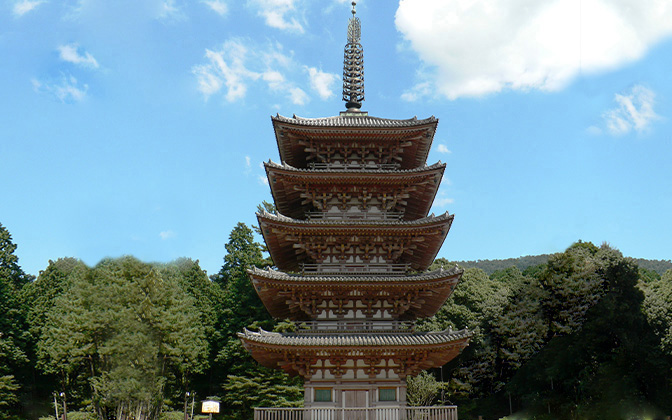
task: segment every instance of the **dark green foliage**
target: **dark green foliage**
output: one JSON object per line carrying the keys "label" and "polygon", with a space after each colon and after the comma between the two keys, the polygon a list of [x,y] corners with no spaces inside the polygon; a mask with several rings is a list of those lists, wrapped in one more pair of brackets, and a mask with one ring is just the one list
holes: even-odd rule
{"label": "dark green foliage", "polygon": [[529,413],[540,415],[550,410],[554,418],[625,419],[656,407],[669,409],[669,389],[660,369],[669,365],[657,348],[657,339],[652,333],[641,310],[644,295],[637,287],[638,271],[633,262],[623,258],[618,252],[606,247],[595,253],[595,273],[602,279],[604,292],[597,302],[582,315],[584,319],[571,334],[554,336],[543,350],[518,371],[511,384],[511,392],[520,396]]}
{"label": "dark green foliage", "polygon": [[15,254],[16,247],[8,230],[0,223],[0,419],[5,419],[22,412],[19,404],[20,390],[25,390],[28,379],[28,356],[30,341],[26,323],[26,308],[22,303],[20,295],[21,290],[32,278],[24,273],[18,263],[18,258]]}
{"label": "dark green foliage", "polygon": [[637,258],[633,261],[641,268],[658,273],[659,275],[663,275],[667,271],[672,269],[672,260],[653,260]]}
{"label": "dark green foliage", "polygon": [[[243,328],[288,331],[294,325],[270,318],[248,278],[246,269],[271,265],[251,229],[241,223],[231,231],[221,271],[210,280],[195,260],[182,259],[170,264],[147,264],[130,257],[103,261],[92,269],[72,257],[51,261],[35,282],[19,268],[10,234],[0,225],[0,402],[0,420],[36,418],[24,409],[29,404],[42,410],[41,415],[52,415],[51,391],[65,392],[70,417],[126,417],[128,410],[141,409],[156,419],[162,409],[173,418],[181,417],[186,391],[197,391],[196,401],[208,395],[222,396],[222,419],[248,419],[256,406],[299,406],[303,399],[302,380],[258,366],[236,336]],[[467,327],[475,334],[468,349],[442,369],[447,400],[460,406],[461,418],[497,418],[509,414],[509,400],[514,411],[536,419],[623,419],[672,415],[672,271],[661,270],[670,261],[631,260],[605,245],[599,247],[580,241],[562,253],[517,259],[458,263],[467,269],[455,292],[434,317],[418,322],[420,331]],[[430,268],[451,267],[456,263],[440,258]],[[264,210],[275,211],[265,202]],[[44,375],[34,370],[37,363]]]}
{"label": "dark green foliage", "polygon": [[296,405],[304,398],[300,379],[291,379],[284,373],[270,370],[260,367],[243,347],[236,334],[245,328],[254,329],[263,328],[271,331],[277,323],[269,315],[258,296],[245,271],[250,268],[267,266],[269,262],[263,258],[261,245],[254,241],[253,231],[244,224],[240,222],[232,231],[226,247],[227,252],[222,269],[215,280],[223,289],[223,307],[220,321],[223,326],[223,343],[216,360],[220,372],[225,372],[227,380],[223,385],[225,398],[224,404],[232,418],[246,419],[251,417],[252,408],[260,406]]}
{"label": "dark green foliage", "polygon": [[516,267],[523,272],[529,268],[545,264],[550,256],[549,254],[541,254],[543,255],[527,256],[497,260],[486,260],[464,261],[455,262],[461,267],[470,268],[478,268],[483,270],[489,275],[497,271],[504,270],[510,267]]}
{"label": "dark green foliage", "polygon": [[241,375],[229,375],[224,386],[225,392],[223,401],[229,409],[230,418],[240,420],[251,418],[252,408],[257,407],[297,407],[302,405],[303,399],[303,381],[299,378],[289,378],[283,372],[267,369],[260,366],[251,366]]}
{"label": "dark green foliage", "polygon": [[89,392],[98,417],[104,419],[112,415],[119,419],[124,419],[140,411],[149,418],[157,418],[162,408],[167,383],[185,383],[185,377],[206,367],[207,345],[194,300],[182,291],[172,277],[161,275],[161,270],[130,257],[116,260],[104,260],[92,269],[78,271],[71,276],[69,288],[56,298],[46,317],[38,345],[39,364],[45,372],[56,375],[66,396],[88,391],[81,385],[86,381],[90,386]]}
{"label": "dark green foliage", "polygon": [[496,356],[491,341],[490,331],[495,319],[500,316],[507,300],[510,290],[506,284],[490,279],[485,272],[479,269],[467,268],[458,286],[451,297],[442,307],[434,317],[419,322],[418,329],[423,330],[442,330],[447,328],[460,329],[465,327],[471,330],[474,334],[469,346],[457,360],[450,366],[453,370],[453,376],[449,389],[451,394],[457,397],[462,396],[473,396],[489,394],[495,388],[496,374],[493,361]]}
{"label": "dark green foliage", "polygon": [[[634,263],[606,245],[599,248],[590,243],[578,242],[563,253],[549,256],[547,264],[521,272],[514,268],[494,272],[488,280],[500,284],[499,291],[505,294],[506,303],[498,310],[471,304],[469,318],[477,322],[478,332],[472,345],[454,362],[448,365],[452,401],[461,406],[462,418],[480,415],[497,418],[509,413],[509,397],[514,411],[527,413],[523,418],[572,419],[621,419],[672,412],[669,373],[672,359],[665,342],[672,320],[672,271],[660,278],[655,273],[639,269]],[[483,299],[482,290],[469,284],[473,280],[467,276],[466,297],[456,294],[463,285],[459,284],[455,293],[457,302]],[[451,310],[449,318],[460,320],[465,318],[462,312]],[[455,308],[455,303],[447,303],[440,312]],[[646,299],[639,286],[646,292]]]}
{"label": "dark green foliage", "polygon": [[653,331],[660,340],[660,347],[667,355],[672,356],[672,270],[668,270],[663,276],[658,279],[647,282],[642,287],[645,295],[644,306],[644,312],[652,327]]}
{"label": "dark green foliage", "polygon": [[[525,256],[516,258],[485,260],[457,261],[451,264],[443,264],[447,267],[457,264],[462,267],[479,268],[486,272],[489,275],[502,270],[512,267],[516,267],[526,274],[534,274],[529,270],[533,271],[539,267],[545,265],[551,254],[543,254],[533,256]],[[672,268],[672,260],[653,260],[637,258],[633,261],[641,268],[655,272],[661,275]],[[437,261],[443,260],[445,263],[449,262],[444,258],[440,258]]]}

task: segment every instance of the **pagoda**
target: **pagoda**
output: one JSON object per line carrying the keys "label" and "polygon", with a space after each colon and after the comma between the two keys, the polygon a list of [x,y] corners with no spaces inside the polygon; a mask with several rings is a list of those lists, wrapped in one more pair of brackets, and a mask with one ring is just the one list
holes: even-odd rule
{"label": "pagoda", "polygon": [[[368,415],[370,410],[406,408],[406,378],[426,369],[443,366],[468,345],[469,331],[416,332],[415,319],[433,316],[453,291],[463,273],[458,267],[428,271],[451,227],[453,214],[428,215],[446,167],[441,162],[431,165],[426,163],[438,122],[436,118],[398,120],[373,117],[360,109],[364,99],[363,50],[360,41],[361,26],[353,3],[344,60],[343,93],[346,109],[337,116],[324,118],[271,117],[281,163],[268,162],[264,164],[277,213],[259,212],[256,217],[276,269],[251,269],[248,274],[265,307],[274,318],[294,320],[297,331],[290,333],[245,330],[238,336],[255,359],[264,366],[283,370],[293,376],[300,375],[306,381],[304,410],[365,409],[367,416],[355,413],[341,418],[376,418]],[[377,418],[400,418],[388,413]]]}

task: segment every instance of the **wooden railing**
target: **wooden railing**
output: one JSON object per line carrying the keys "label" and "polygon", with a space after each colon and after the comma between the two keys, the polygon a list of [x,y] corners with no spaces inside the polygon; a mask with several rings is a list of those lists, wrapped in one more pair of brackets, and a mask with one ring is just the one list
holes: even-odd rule
{"label": "wooden railing", "polygon": [[369,408],[254,408],[254,420],[457,420],[457,406],[433,406],[431,407],[401,407],[387,408],[383,407]]}
{"label": "wooden railing", "polygon": [[363,211],[357,212],[331,212],[311,211],[306,213],[309,220],[393,220],[397,221],[402,219],[404,213],[396,211],[374,212]]}
{"label": "wooden railing", "polygon": [[321,263],[319,264],[302,264],[301,269],[302,274],[311,274],[315,273],[324,274],[330,273],[342,275],[369,273],[395,275],[404,275],[410,270],[410,264],[395,264],[373,263]]}
{"label": "wooden railing", "polygon": [[368,320],[356,321],[345,320],[343,321],[312,321],[296,322],[297,329],[296,332],[302,334],[311,334],[329,332],[350,333],[371,332],[390,333],[388,332],[401,333],[411,333],[415,331],[415,323],[412,321],[384,320],[386,321]]}
{"label": "wooden railing", "polygon": [[389,164],[389,163],[382,164],[378,163],[368,163],[364,164],[357,162],[349,162],[345,163],[339,162],[334,162],[330,163],[309,163],[308,166],[311,169],[315,169],[348,170],[352,169],[357,170],[394,170],[400,168],[400,164],[396,163]]}

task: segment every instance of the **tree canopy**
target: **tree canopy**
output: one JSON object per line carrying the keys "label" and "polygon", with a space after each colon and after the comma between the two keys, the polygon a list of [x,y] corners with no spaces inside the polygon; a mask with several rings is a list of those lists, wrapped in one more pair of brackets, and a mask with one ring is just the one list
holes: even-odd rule
{"label": "tree canopy", "polygon": [[[196,261],[184,258],[168,264],[149,264],[130,257],[104,260],[92,268],[72,257],[52,260],[36,279],[21,270],[10,233],[0,224],[0,420],[20,420],[53,414],[53,390],[61,404],[66,403],[70,419],[84,418],[154,420],[187,406],[186,392],[197,393],[196,400],[219,394],[223,409],[218,419],[249,419],[255,406],[297,406],[303,402],[302,380],[257,365],[235,335],[244,328],[283,331],[294,328],[293,324],[270,318],[247,276],[247,269],[272,265],[252,229],[240,222],[233,228],[227,242],[221,270],[209,278]],[[419,331],[467,327],[474,333],[470,345],[459,357],[437,370],[408,379],[408,394],[411,404],[456,403],[462,418],[499,418],[515,412],[518,418],[555,419],[626,419],[669,415],[672,411],[672,270],[638,266],[639,260],[625,258],[614,248],[579,241],[563,252],[518,263],[467,267],[459,285],[433,318],[417,321]],[[437,259],[432,268],[455,265],[444,259]]]}

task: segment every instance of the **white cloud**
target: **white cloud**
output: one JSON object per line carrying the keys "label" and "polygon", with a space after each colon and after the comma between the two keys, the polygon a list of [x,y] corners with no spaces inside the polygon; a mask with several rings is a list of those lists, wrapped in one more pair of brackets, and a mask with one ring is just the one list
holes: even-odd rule
{"label": "white cloud", "polygon": [[317,92],[321,99],[325,100],[334,96],[333,87],[334,83],[338,82],[341,78],[336,74],[323,72],[314,67],[308,67],[303,67],[307,70],[309,75],[311,88]]}
{"label": "white cloud", "polygon": [[440,208],[444,208],[449,205],[454,203],[455,199],[447,197],[443,196],[445,197],[437,197],[434,201],[433,206],[439,207]]}
{"label": "white cloud", "polygon": [[159,235],[162,240],[166,240],[172,238],[176,236],[175,232],[174,232],[171,230],[166,230],[168,231],[163,231],[159,233]]}
{"label": "white cloud", "polygon": [[447,147],[446,145],[442,144],[438,144],[437,149],[438,152],[441,153],[448,154],[452,153]]}
{"label": "white cloud", "polygon": [[13,10],[13,14],[18,17],[22,16],[27,13],[33,10],[41,4],[46,1],[40,0],[21,0],[14,3]]}
{"label": "white cloud", "polygon": [[418,54],[425,66],[420,72],[418,84],[402,96],[406,100],[416,100],[424,96],[442,95],[452,99],[463,96],[477,96],[507,89],[522,90],[536,89],[549,91],[561,89],[580,73],[592,73],[612,69],[641,58],[653,44],[672,34],[672,3],[668,0],[618,0],[519,0],[512,2],[461,0],[400,0],[396,16],[396,27],[403,34],[408,46]]}
{"label": "white cloud", "polygon": [[285,81],[285,77],[279,72],[274,70],[268,70],[262,74],[262,79],[267,82],[268,85],[271,90],[278,90],[282,88]]}
{"label": "white cloud", "polygon": [[258,79],[260,74],[247,69],[246,62],[248,55],[248,50],[240,41],[234,40],[226,41],[221,50],[217,51],[206,49],[206,57],[210,62],[203,65],[196,66],[191,70],[197,77],[199,85],[199,90],[207,97],[217,92],[224,86],[226,86],[226,98],[229,103],[242,98],[246,95],[248,81]]}
{"label": "white cloud", "polygon": [[301,89],[297,87],[293,87],[289,89],[289,96],[293,104],[298,105],[303,105],[307,103],[309,99],[308,95]]}
{"label": "white cloud", "polygon": [[590,125],[586,130],[587,133],[594,136],[598,136],[602,134],[602,130],[601,128],[594,125]]}
{"label": "white cloud", "polygon": [[203,1],[208,7],[221,16],[223,16],[227,14],[228,10],[228,6],[226,2],[219,0],[213,0],[209,1]]}
{"label": "white cloud", "polygon": [[161,3],[158,16],[159,19],[178,21],[186,19],[186,17],[182,11],[177,7],[175,0],[166,0]]}
{"label": "white cloud", "polygon": [[60,58],[64,61],[88,67],[95,68],[93,69],[100,67],[97,61],[90,53],[85,51],[81,56],[78,52],[78,45],[76,44],[60,45],[58,48],[60,54]]}
{"label": "white cloud", "polygon": [[655,101],[655,96],[654,92],[640,85],[634,85],[627,93],[621,94],[615,94],[614,100],[618,106],[610,110],[606,111],[603,115],[608,131],[614,135],[621,135],[626,134],[633,130],[640,133],[646,131],[650,126],[652,122],[660,118],[655,112],[653,108]]}
{"label": "white cloud", "polygon": [[52,95],[64,103],[80,102],[85,99],[88,88],[87,83],[80,87],[76,78],[72,76],[67,76],[63,75],[61,79],[57,82],[43,82],[36,79],[32,80],[33,89],[37,92]]}
{"label": "white cloud", "polygon": [[277,43],[263,47],[248,43],[240,39],[230,39],[224,43],[221,49],[217,50],[206,49],[206,63],[194,66],[191,71],[196,77],[198,84],[198,88],[204,95],[206,99],[222,91],[227,101],[232,102],[242,99],[246,96],[248,89],[256,83],[263,82],[270,92],[282,94],[295,104],[303,105],[309,102],[310,98],[305,89],[289,77],[297,77],[301,73],[299,69],[308,67],[300,65],[293,60],[292,53],[284,54],[282,45]]}
{"label": "white cloud", "polygon": [[265,176],[259,175],[257,175],[257,179],[260,184],[263,185],[268,186],[269,184],[268,180]]}
{"label": "white cloud", "polygon": [[251,166],[251,160],[250,156],[245,156],[246,166],[246,167],[250,168]]}
{"label": "white cloud", "polygon": [[292,32],[303,33],[304,29],[296,17],[287,17],[296,12],[295,0],[248,0],[248,4],[257,10],[258,15],[264,17],[266,24],[271,27]]}
{"label": "white cloud", "polygon": [[417,101],[421,98],[426,96],[430,96],[433,92],[434,87],[433,87],[432,83],[428,82],[423,82],[415,85],[412,90],[404,92],[401,96],[402,99],[411,102]]}

